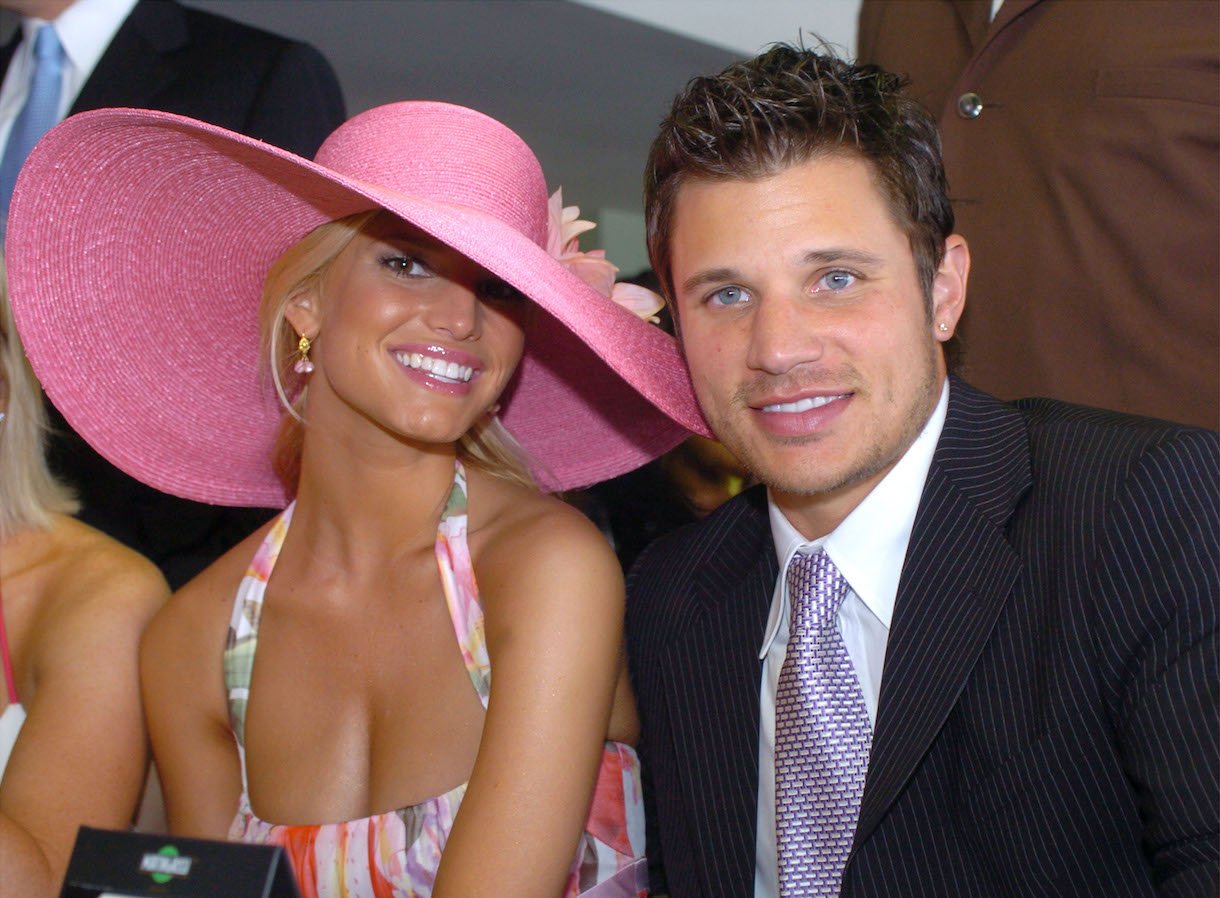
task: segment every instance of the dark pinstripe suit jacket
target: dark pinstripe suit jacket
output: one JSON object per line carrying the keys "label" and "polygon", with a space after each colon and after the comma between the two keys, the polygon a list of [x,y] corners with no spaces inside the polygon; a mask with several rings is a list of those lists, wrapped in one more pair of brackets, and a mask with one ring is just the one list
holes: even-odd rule
{"label": "dark pinstripe suit jacket", "polygon": [[[925,486],[901,578],[887,651],[872,753],[854,847],[845,874],[843,896],[1209,896],[1217,895],[1220,804],[1220,681],[1216,632],[1220,575],[1217,543],[1220,443],[1213,433],[1044,400],[1005,405],[954,379],[944,428]],[[661,540],[644,554],[630,576],[627,631],[631,670],[644,727],[643,756],[650,809],[649,844],[655,886],[678,898],[752,896],[756,829],[760,646],[777,570],[761,488],[730,501],[709,519]]]}

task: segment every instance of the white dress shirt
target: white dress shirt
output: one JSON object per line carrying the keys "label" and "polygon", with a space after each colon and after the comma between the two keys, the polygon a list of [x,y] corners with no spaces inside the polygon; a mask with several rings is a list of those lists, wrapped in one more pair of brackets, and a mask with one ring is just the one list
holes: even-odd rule
{"label": "white dress shirt", "polygon": [[[119,28],[133,10],[137,0],[76,0],[51,23],[65,52],[58,119],[65,117]],[[32,59],[34,36],[44,20],[25,17],[22,21],[23,37],[11,59],[0,90],[0,153],[6,144],[12,125],[24,105],[28,95],[33,63]]]}
{"label": "white dress shirt", "polygon": [[948,395],[947,380],[935,409],[920,434],[896,464],[832,533],[811,542],[796,530],[771,499],[768,503],[771,528],[780,568],[760,657],[763,662],[760,696],[759,779],[755,898],[778,897],[775,810],[775,769],[774,765],[775,703],[780,671],[785,657],[788,638],[789,602],[786,586],[786,567],[794,554],[826,551],[847,582],[849,588],[838,615],[839,628],[858,677],[871,726],[875,727],[883,666],[896,595],[917,508],[934,452],[944,424]]}

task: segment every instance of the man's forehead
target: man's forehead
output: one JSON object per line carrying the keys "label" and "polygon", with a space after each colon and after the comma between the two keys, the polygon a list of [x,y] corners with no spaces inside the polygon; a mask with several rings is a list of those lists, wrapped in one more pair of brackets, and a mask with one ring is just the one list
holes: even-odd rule
{"label": "man's forehead", "polygon": [[[893,226],[906,234],[910,224],[874,162],[855,150],[841,149],[814,155],[755,176],[738,178],[697,176],[686,177],[675,191],[669,231],[671,265],[682,247],[696,235],[707,236],[706,222],[709,217],[736,217],[739,228],[777,227],[788,218],[796,222],[812,211],[823,211],[822,221],[847,224],[872,218],[877,228]],[[720,233],[730,244],[735,240],[732,229]]]}
{"label": "man's forehead", "polygon": [[[889,206],[888,198],[878,184],[871,166],[858,157],[837,155],[833,157],[817,157],[759,177],[743,178],[696,178],[683,183],[676,192],[671,233],[680,242],[694,231],[704,232],[708,216],[736,218],[739,229],[762,226],[779,227],[786,222],[799,222],[811,215],[826,215],[835,212],[846,219],[881,211]],[[723,230],[723,235],[730,240],[741,231]]]}
{"label": "man's forehead", "polygon": [[754,193],[786,180],[795,172],[805,173],[815,179],[819,177],[838,178],[845,172],[856,170],[869,175],[870,186],[884,198],[884,189],[874,162],[856,150],[845,147],[839,147],[806,156],[800,159],[777,164],[759,172],[740,176],[718,176],[697,172],[685,173],[679,181],[674,193],[675,210],[688,198],[735,192],[749,192]]}

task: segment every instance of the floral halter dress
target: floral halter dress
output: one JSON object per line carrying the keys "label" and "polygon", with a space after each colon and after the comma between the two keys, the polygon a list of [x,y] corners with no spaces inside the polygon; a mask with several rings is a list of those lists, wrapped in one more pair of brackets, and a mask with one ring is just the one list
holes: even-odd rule
{"label": "floral halter dress", "polygon": [[[289,855],[303,898],[429,898],[447,837],[465,792],[465,784],[417,805],[357,820],[302,826],[276,825],[254,815],[248,796],[244,747],[244,723],[264,592],[290,524],[294,506],[290,505],[273,524],[238,589],[224,656],[224,670],[230,719],[240,757],[243,789],[229,835],[232,840],[282,846]],[[638,759],[630,745],[606,742],[589,816],[563,897],[582,895],[591,898],[643,898],[647,893],[643,810]],[[456,464],[454,483],[439,525],[435,553],[454,632],[474,688],[486,709],[491,675],[484,635],[483,616],[467,545],[466,480],[461,463]]]}

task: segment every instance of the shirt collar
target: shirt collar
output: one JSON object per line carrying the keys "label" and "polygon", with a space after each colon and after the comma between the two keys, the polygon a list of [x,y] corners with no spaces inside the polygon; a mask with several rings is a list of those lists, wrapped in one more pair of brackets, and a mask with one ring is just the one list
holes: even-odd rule
{"label": "shirt collar", "polygon": [[[53,22],[56,34],[73,69],[87,77],[95,67],[121,25],[131,13],[138,0],[75,0]],[[32,47],[36,31],[45,21],[34,18],[25,18],[22,23],[25,47]]]}
{"label": "shirt collar", "polygon": [[[782,577],[790,558],[798,552],[827,551],[851,589],[888,630],[891,624],[898,585],[915,517],[933,455],[944,425],[947,408],[949,383],[946,378],[936,406],[917,438],[888,473],[831,533],[817,540],[808,540],[791,524],[768,494],[768,511],[773,540]],[[784,610],[783,591],[776,590],[761,651],[764,655],[774,639]]]}

